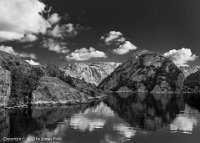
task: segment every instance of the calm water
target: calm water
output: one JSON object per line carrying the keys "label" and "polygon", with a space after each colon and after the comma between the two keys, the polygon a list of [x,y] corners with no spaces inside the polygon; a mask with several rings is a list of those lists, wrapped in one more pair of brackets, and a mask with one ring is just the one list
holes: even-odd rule
{"label": "calm water", "polygon": [[15,142],[11,141],[15,137],[16,142],[29,143],[39,142],[62,143],[138,143],[199,143],[200,139],[200,95],[188,95],[156,94],[152,95],[122,93],[118,94],[110,95],[105,101],[88,105],[80,105],[63,107],[45,108],[38,107],[20,110],[0,110],[0,142]]}

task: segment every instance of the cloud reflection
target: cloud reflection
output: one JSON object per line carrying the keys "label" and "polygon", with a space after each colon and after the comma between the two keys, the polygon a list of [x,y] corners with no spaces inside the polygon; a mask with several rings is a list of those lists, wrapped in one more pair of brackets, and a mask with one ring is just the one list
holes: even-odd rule
{"label": "cloud reflection", "polygon": [[177,118],[173,121],[174,122],[170,124],[170,129],[172,132],[176,132],[179,131],[183,133],[190,134],[192,133],[194,127],[197,126],[197,120],[193,117],[189,117],[183,114],[180,114],[180,115],[176,117]]}
{"label": "cloud reflection", "polygon": [[129,139],[135,136],[136,134],[136,130],[135,130],[131,127],[129,127],[123,124],[116,124],[118,125],[114,125],[113,129],[119,132],[119,134],[123,135],[125,138]]}
{"label": "cloud reflection", "polygon": [[104,128],[103,127],[105,124],[105,120],[101,119],[91,119],[81,116],[76,116],[72,118],[71,117],[70,125],[73,129],[77,129],[83,132],[87,130],[90,132],[94,131],[96,129]]}

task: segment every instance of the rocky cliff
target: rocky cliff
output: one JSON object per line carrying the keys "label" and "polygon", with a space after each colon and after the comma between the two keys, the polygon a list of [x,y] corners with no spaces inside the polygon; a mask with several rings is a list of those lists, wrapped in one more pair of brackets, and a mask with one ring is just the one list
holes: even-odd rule
{"label": "rocky cliff", "polygon": [[7,105],[11,92],[11,77],[10,73],[11,75],[10,71],[6,70],[0,66],[0,107],[4,106],[8,106]]}
{"label": "rocky cliff", "polygon": [[84,79],[86,82],[91,83],[97,85],[112,72],[114,71],[114,69],[120,65],[120,63],[108,62],[101,62],[97,63],[93,63],[88,65],[86,64],[81,63],[69,64],[62,70],[65,71],[65,74],[79,79]]}
{"label": "rocky cliff", "polygon": [[84,93],[74,88],[68,84],[62,81],[55,77],[42,77],[40,80],[38,85],[35,91],[33,91],[32,96],[32,104],[68,104],[83,103],[87,103],[94,99],[103,97],[103,94],[102,94],[98,96]]}
{"label": "rocky cliff", "polygon": [[181,70],[179,70],[172,61],[166,58],[162,55],[158,53],[151,52],[146,50],[142,50],[144,51],[138,51],[132,54],[127,61],[126,61],[117,68],[116,68],[114,72],[112,73],[100,83],[99,88],[103,89],[105,91],[117,91],[122,87],[126,86],[127,87],[133,91],[142,92],[178,92],[182,89],[184,80],[184,76]]}

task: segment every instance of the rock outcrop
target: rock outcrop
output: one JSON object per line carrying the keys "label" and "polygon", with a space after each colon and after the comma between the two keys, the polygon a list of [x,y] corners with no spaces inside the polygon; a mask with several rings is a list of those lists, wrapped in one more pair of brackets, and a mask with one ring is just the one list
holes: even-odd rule
{"label": "rock outcrop", "polygon": [[158,53],[155,53],[145,50],[141,51],[138,51],[132,54],[129,59],[122,64],[112,73],[106,78],[102,81],[98,87],[105,91],[118,91],[121,87],[125,86],[134,91],[141,92],[178,92],[182,90],[184,80],[184,76],[181,70],[170,60],[166,58],[162,55]]}
{"label": "rock outcrop", "polygon": [[73,77],[80,79],[84,79],[86,82],[91,83],[97,85],[112,72],[114,71],[114,69],[120,65],[120,63],[108,62],[101,62],[97,63],[93,63],[88,65],[86,64],[81,63],[69,64],[62,70],[65,71],[65,74],[70,76]]}
{"label": "rock outcrop", "polygon": [[6,70],[0,66],[0,107],[4,106],[8,106],[7,105],[11,92],[11,77],[10,73],[11,75],[10,71]]}
{"label": "rock outcrop", "polygon": [[200,68],[199,66],[182,66],[181,65],[180,70],[182,70],[183,74],[184,72],[185,77],[187,77],[191,74],[197,72]]}
{"label": "rock outcrop", "polygon": [[104,94],[98,95],[98,96],[94,94],[93,95],[84,93],[74,88],[68,84],[62,81],[55,77],[42,77],[39,82],[37,87],[35,91],[33,91],[32,96],[32,104],[54,104],[52,105],[59,104],[71,104],[84,103],[88,103],[95,99],[101,98],[105,95]]}
{"label": "rock outcrop", "polygon": [[200,70],[196,72],[189,75],[184,82],[184,90],[187,92],[199,92],[200,90]]}

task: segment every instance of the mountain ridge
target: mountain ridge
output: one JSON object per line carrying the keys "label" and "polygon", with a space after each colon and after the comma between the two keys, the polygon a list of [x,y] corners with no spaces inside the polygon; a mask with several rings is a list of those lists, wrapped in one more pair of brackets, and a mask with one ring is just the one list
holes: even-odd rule
{"label": "mountain ridge", "polygon": [[120,64],[121,63],[109,62],[100,62],[96,63],[92,63],[88,64],[80,63],[69,64],[64,68],[62,69],[65,73],[66,76],[71,76],[80,79],[84,79],[86,82],[94,84],[97,86],[102,80],[115,70],[115,68],[119,66]]}

